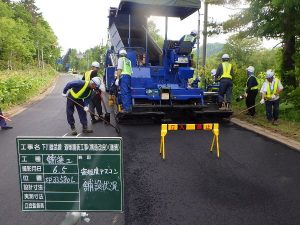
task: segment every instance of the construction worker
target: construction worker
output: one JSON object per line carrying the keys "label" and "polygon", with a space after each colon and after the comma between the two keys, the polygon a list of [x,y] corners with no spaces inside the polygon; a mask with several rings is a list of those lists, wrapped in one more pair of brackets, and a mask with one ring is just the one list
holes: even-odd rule
{"label": "construction worker", "polygon": [[[224,54],[222,57],[222,62],[218,67],[216,74],[216,78],[220,80],[219,93],[218,100],[219,98],[219,103],[221,107],[218,109],[223,110],[230,110],[231,105],[232,89],[233,84],[232,82],[233,70],[232,65],[233,64],[229,63],[230,58],[228,54]],[[225,98],[225,94],[226,96],[226,101]]]}
{"label": "construction worker", "polygon": [[[97,111],[99,117],[102,116],[101,94],[101,91],[102,90],[98,89],[93,91],[91,95],[91,100],[89,104],[89,108],[91,120],[92,123],[100,122],[103,120],[95,118],[95,107]],[[97,72],[98,73],[100,65],[97,61],[94,61],[91,66],[91,70],[87,71],[84,75],[82,79],[82,80],[86,80],[88,81],[93,78],[98,76]]]}
{"label": "construction worker", "polygon": [[195,45],[197,37],[197,32],[196,30],[192,30],[190,34],[184,35],[179,41],[180,46],[182,42],[185,42],[190,41],[192,43],[192,47]]}
{"label": "construction worker", "polygon": [[132,110],[131,89],[131,76],[132,72],[131,61],[126,57],[127,53],[125,49],[121,49],[119,52],[119,56],[117,68],[117,77],[115,85],[120,86],[120,88],[122,105],[123,109],[122,111],[125,112],[131,112]]}
{"label": "construction worker", "polygon": [[283,87],[279,79],[274,77],[274,73],[271,69],[266,72],[266,80],[263,84],[260,91],[262,95],[262,99],[261,99],[260,103],[263,104],[265,103],[266,109],[266,116],[268,121],[274,125],[278,125],[279,109],[279,94],[283,91]]}
{"label": "construction worker", "polygon": [[90,79],[92,79],[94,77],[98,76],[97,74],[99,70],[100,66],[100,64],[96,61],[94,61],[93,63],[92,61],[91,70],[87,71],[82,78],[82,80],[90,81]]}
{"label": "construction worker", "polygon": [[246,69],[247,73],[248,79],[247,79],[245,91],[244,95],[246,99],[246,105],[248,109],[247,115],[254,116],[256,112],[255,111],[255,103],[256,97],[258,93],[258,83],[257,79],[254,74],[255,68],[252,66],[250,66]]}
{"label": "construction worker", "polygon": [[99,77],[95,77],[90,80],[91,81],[78,80],[72,81],[66,84],[65,88],[63,90],[62,96],[67,97],[66,112],[67,116],[67,120],[71,128],[72,133],[71,134],[76,136],[77,132],[75,126],[75,122],[73,114],[74,114],[74,107],[76,107],[79,117],[81,123],[83,128],[82,131],[84,133],[91,133],[94,131],[89,129],[88,130],[87,123],[88,125],[86,112],[89,111],[88,105],[91,97],[92,90],[95,89],[99,89],[101,82],[100,78]]}
{"label": "construction worker", "polygon": [[8,126],[6,122],[4,117],[3,116],[1,109],[0,107],[0,126],[2,130],[6,130],[14,128],[12,126]]}

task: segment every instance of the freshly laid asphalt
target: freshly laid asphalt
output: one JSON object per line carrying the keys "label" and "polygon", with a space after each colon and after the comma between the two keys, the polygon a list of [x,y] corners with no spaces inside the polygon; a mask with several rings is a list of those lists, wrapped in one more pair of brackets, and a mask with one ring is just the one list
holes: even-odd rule
{"label": "freshly laid asphalt", "polygon": [[[91,224],[96,225],[120,224],[133,225],[260,225],[300,225],[300,153],[290,149],[286,146],[230,123],[220,125],[220,148],[221,158],[217,159],[216,152],[210,153],[209,150],[213,135],[208,131],[170,131],[166,137],[166,161],[162,160],[159,154],[160,136],[160,124],[121,125],[121,134],[124,143],[125,205],[125,213],[90,213]],[[60,95],[64,85],[72,76],[61,76],[52,92],[42,100],[30,106],[26,110],[12,118],[14,129],[5,131],[0,129],[0,225],[28,224],[33,225],[58,225],[63,219],[66,213],[42,212],[22,212],[21,207],[16,145],[16,136],[62,136],[69,131],[65,114],[65,99]],[[93,125],[95,133],[88,135],[97,137],[112,136],[117,136],[113,128],[98,123]]]}

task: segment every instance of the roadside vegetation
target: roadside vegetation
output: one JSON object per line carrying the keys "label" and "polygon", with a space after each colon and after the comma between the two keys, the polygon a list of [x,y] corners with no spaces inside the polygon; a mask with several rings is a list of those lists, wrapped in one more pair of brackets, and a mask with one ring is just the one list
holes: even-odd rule
{"label": "roadside vegetation", "polygon": [[58,73],[55,70],[56,60],[60,55],[60,49],[57,43],[57,38],[48,23],[44,20],[43,15],[39,13],[34,0],[22,0],[18,2],[0,0],[0,107],[5,110],[16,105],[22,104],[46,90],[52,83]]}
{"label": "roadside vegetation", "polygon": [[11,70],[4,71],[0,71],[0,100],[2,109],[7,109],[12,106],[22,104],[29,100],[33,97],[38,95],[44,92],[48,88],[52,85],[57,73],[52,67],[48,67],[42,70],[35,68],[24,70],[19,70],[9,71]]}

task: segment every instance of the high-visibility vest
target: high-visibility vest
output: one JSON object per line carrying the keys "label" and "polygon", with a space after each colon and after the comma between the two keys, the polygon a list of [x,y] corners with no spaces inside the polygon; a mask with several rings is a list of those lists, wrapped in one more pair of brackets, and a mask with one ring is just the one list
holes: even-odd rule
{"label": "high-visibility vest", "polygon": [[183,41],[189,41],[193,43],[196,37],[193,36],[189,34],[187,35],[185,35]]}
{"label": "high-visibility vest", "polygon": [[131,75],[132,73],[131,61],[125,57],[122,57],[123,63],[123,68],[121,74],[124,75]]}
{"label": "high-visibility vest", "polygon": [[269,81],[267,85],[267,90],[266,95],[266,97],[265,95],[266,99],[271,99],[273,94],[274,96],[277,92],[279,81],[279,79],[275,78],[274,86],[273,89],[272,93],[271,91],[271,85]]}
{"label": "high-visibility vest", "polygon": [[90,71],[85,72],[84,79],[86,81],[90,81],[91,79],[91,72],[94,70],[90,70]]}
{"label": "high-visibility vest", "polygon": [[[257,78],[253,75],[250,75],[247,80],[246,84],[246,88],[247,88],[247,84],[250,78],[253,77],[254,77],[257,83],[258,83],[258,82]],[[250,90],[257,90],[258,89],[258,85],[251,87]]]}
{"label": "high-visibility vest", "polygon": [[75,93],[72,88],[70,91],[70,93],[74,99],[84,99],[90,96],[92,92],[92,90],[89,91],[88,95],[87,95],[83,97],[80,96],[86,91],[86,90],[88,86],[90,81],[85,81],[85,83],[83,87],[76,93]]}
{"label": "high-visibility vest", "polygon": [[232,79],[232,77],[230,73],[231,72],[232,64],[228,63],[229,62],[224,62],[223,64],[222,62],[223,74],[222,73],[221,78],[227,78]]}

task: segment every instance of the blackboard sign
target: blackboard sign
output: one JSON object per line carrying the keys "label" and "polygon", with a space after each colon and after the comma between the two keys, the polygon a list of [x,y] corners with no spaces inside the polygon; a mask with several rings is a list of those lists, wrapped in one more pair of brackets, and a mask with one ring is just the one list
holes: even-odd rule
{"label": "blackboard sign", "polygon": [[88,138],[80,137],[74,138],[62,137],[17,137],[17,144],[22,209],[24,211],[123,211],[123,165],[122,138]]}

